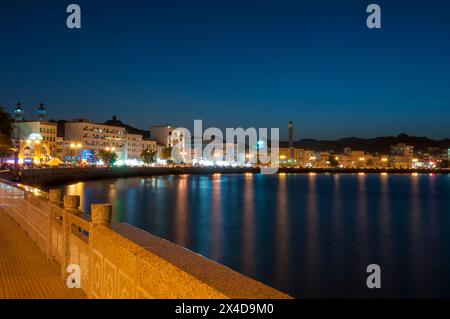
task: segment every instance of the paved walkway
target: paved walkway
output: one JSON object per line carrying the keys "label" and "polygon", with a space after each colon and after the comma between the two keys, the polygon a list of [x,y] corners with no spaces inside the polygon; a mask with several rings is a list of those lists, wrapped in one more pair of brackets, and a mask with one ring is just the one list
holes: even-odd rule
{"label": "paved walkway", "polygon": [[59,266],[54,262],[48,260],[38,247],[19,226],[5,211],[8,207],[2,207],[0,197],[0,299],[40,299],[44,298],[55,299],[75,299],[86,298],[85,294],[79,289],[71,289],[67,288],[65,281],[61,278]]}

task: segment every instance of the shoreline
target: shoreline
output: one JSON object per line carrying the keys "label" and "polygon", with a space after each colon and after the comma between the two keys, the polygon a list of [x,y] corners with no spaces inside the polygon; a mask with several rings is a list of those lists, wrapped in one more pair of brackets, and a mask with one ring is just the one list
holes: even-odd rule
{"label": "shoreline", "polygon": [[[24,184],[35,187],[46,189],[56,186],[60,186],[83,181],[121,178],[140,177],[145,177],[169,175],[185,175],[183,174],[196,175],[229,174],[244,174],[248,173],[259,174],[261,169],[257,167],[238,167],[234,168],[228,167],[224,168],[216,167],[114,167],[112,168],[56,168],[34,169],[20,170],[20,177],[15,177],[13,172],[0,172],[0,178]],[[446,175],[450,173],[450,169],[435,169],[431,170],[419,169],[368,168],[352,169],[330,168],[304,168],[280,167],[277,174],[307,174],[311,173],[324,174],[357,174],[361,173],[374,174],[433,174]]]}

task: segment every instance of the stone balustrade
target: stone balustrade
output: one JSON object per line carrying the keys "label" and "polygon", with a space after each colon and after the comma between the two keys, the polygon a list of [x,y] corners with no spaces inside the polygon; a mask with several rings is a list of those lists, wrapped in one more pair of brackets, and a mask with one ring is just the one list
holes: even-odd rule
{"label": "stone balustrade", "polygon": [[129,225],[121,223],[111,223],[112,209],[111,204],[96,204],[91,206],[91,216],[79,210],[80,200],[79,196],[63,196],[62,190],[52,190],[48,193],[33,188],[0,180],[0,197],[3,205],[9,206],[9,213],[29,235],[46,255],[61,265],[61,279],[66,281],[68,274],[66,270],[68,265],[78,265],[81,271],[81,288],[89,298],[266,298],[290,298],[289,296],[186,249]]}

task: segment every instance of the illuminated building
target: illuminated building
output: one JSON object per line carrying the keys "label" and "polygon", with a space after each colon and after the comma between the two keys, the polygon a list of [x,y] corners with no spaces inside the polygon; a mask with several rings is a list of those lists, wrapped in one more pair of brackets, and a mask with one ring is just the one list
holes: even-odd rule
{"label": "illuminated building", "polygon": [[401,168],[405,169],[408,168],[412,168],[413,164],[414,151],[414,147],[403,143],[399,143],[391,147],[390,166],[394,168]]}
{"label": "illuminated building", "polygon": [[282,167],[290,166],[307,167],[312,166],[312,162],[315,162],[314,156],[314,152],[310,150],[306,150],[298,148],[280,147],[278,151],[279,160],[278,165]]}
{"label": "illuminated building", "polygon": [[165,147],[172,147],[176,144],[179,143],[183,143],[183,136],[181,136],[179,132],[175,131],[175,127],[174,127],[169,124],[165,124],[167,125],[161,125],[151,126],[150,130],[151,132],[151,137],[158,143],[164,146]]}
{"label": "illuminated building", "polygon": [[375,162],[374,165],[376,168],[385,168],[389,167],[389,155],[387,155],[383,154],[378,157]]}
{"label": "illuminated building", "polygon": [[157,151],[157,144],[155,140],[145,139],[143,139],[142,142],[142,150],[146,150],[147,149],[155,151]]}
{"label": "illuminated building", "polygon": [[19,161],[25,164],[29,164],[40,165],[46,164],[51,158],[50,148],[48,142],[43,141],[43,137],[38,133],[32,133],[25,139],[20,139],[19,150]]}
{"label": "illuminated building", "polygon": [[125,158],[128,159],[139,159],[142,151],[142,144],[143,136],[140,134],[136,134],[126,133],[125,136],[126,140],[125,147]]}
{"label": "illuminated building", "polygon": [[158,153],[166,147],[175,147],[175,146],[179,149],[179,153],[182,158],[182,161],[186,163],[191,161],[188,156],[186,156],[184,136],[172,126],[170,124],[162,125],[151,126],[150,129],[152,139],[154,139],[158,145],[160,145]]}
{"label": "illuminated building", "polygon": [[15,142],[16,147],[19,147],[19,154],[23,148],[23,147],[27,146],[27,140],[30,140],[30,136],[36,140],[40,140],[40,147],[43,153],[46,149],[45,153],[49,156],[56,156],[57,124],[43,121],[23,121],[13,123],[13,139]]}
{"label": "illuminated building", "polygon": [[142,150],[147,149],[157,150],[156,141],[144,139],[141,134],[128,133],[124,127],[109,125],[93,123],[81,119],[80,121],[65,123],[65,140],[82,143],[82,149],[80,152],[81,159],[92,162],[100,150],[113,150],[117,155],[119,161],[135,160],[139,160]]}
{"label": "illuminated building", "polygon": [[412,157],[413,157],[414,153],[414,147],[403,143],[400,143],[393,146],[391,146],[391,155],[395,156]]}
{"label": "illuminated building", "polygon": [[88,122],[89,121],[82,120],[75,122],[71,122],[65,123],[65,140],[79,141],[83,146],[84,153],[92,153],[96,155],[100,150],[104,150],[107,148],[111,149],[113,148],[119,159],[125,159],[126,135],[125,128]]}
{"label": "illuminated building", "polygon": [[78,140],[65,140],[59,136],[57,139],[56,156],[64,162],[71,162],[69,163],[86,161],[87,162],[94,162],[94,157],[89,157],[89,151],[84,149],[82,142]]}
{"label": "illuminated building", "polygon": [[156,141],[152,140],[144,139],[141,134],[136,134],[126,133],[125,156],[126,159],[129,160],[133,159],[140,160],[140,158],[142,151],[147,149],[157,151]]}

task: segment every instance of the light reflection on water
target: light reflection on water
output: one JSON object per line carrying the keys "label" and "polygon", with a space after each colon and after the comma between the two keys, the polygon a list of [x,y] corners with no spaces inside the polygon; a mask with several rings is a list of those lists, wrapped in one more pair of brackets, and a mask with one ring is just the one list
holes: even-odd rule
{"label": "light reflection on water", "polygon": [[[449,176],[409,175],[323,175],[319,174],[274,176],[254,174],[245,175],[169,176],[108,180],[79,183],[65,187],[66,194],[80,194],[82,209],[89,212],[91,203],[113,203],[114,221],[126,222],[179,244],[299,298],[312,297],[450,297],[450,180]],[[365,285],[367,264],[378,263],[382,269],[382,290],[368,290]]]}

